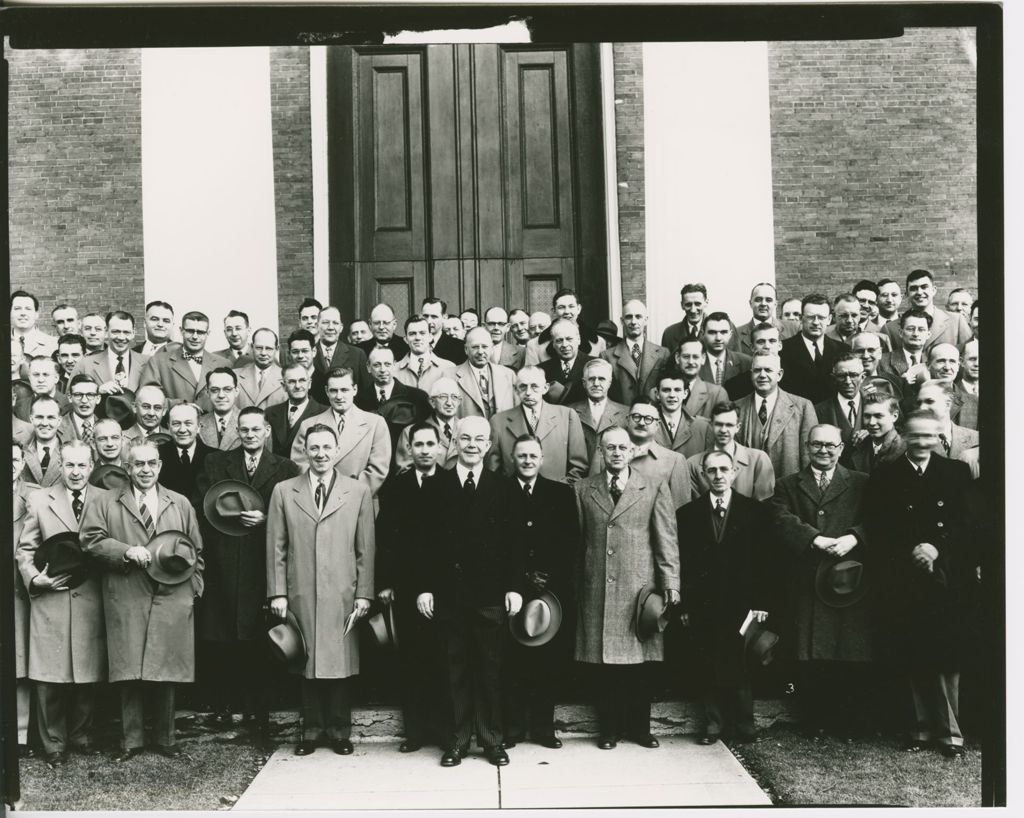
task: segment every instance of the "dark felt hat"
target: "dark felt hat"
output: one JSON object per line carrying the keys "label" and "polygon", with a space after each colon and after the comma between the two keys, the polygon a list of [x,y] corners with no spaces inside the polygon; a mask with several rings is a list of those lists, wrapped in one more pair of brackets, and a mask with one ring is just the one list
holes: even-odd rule
{"label": "dark felt hat", "polygon": [[634,621],[634,627],[637,638],[642,642],[646,641],[656,634],[664,631],[668,623],[668,608],[663,595],[656,592],[653,587],[645,584],[637,596]]}
{"label": "dark felt hat", "polygon": [[299,672],[304,670],[308,656],[305,640],[298,621],[293,612],[289,609],[284,620],[276,620],[276,624],[268,629],[267,634],[272,654],[280,661],[284,663],[291,672]]}
{"label": "dark felt hat", "polygon": [[170,530],[156,534],[145,546],[150,553],[152,558],[146,570],[151,578],[163,584],[170,585],[180,584],[191,578],[195,571],[197,557],[195,545],[186,533],[178,530]]}
{"label": "dark felt hat", "polygon": [[93,486],[109,490],[118,490],[130,486],[130,478],[127,472],[123,467],[113,464],[100,464],[90,473],[89,482]]}
{"label": "dark felt hat", "polygon": [[836,608],[843,608],[851,606],[863,599],[868,590],[867,576],[862,563],[855,560],[841,560],[837,561],[822,559],[817,566],[815,580],[815,588],[818,598],[826,605]]}
{"label": "dark felt hat", "polygon": [[373,614],[367,617],[367,625],[374,640],[379,647],[386,648],[398,648],[398,638],[394,610],[394,604],[385,604],[377,603],[377,608]]}
{"label": "dark felt hat", "polygon": [[136,417],[134,411],[134,393],[129,390],[124,390],[120,393],[103,395],[96,412],[98,417],[114,420],[125,430],[130,428],[136,423]]}
{"label": "dark felt hat", "polygon": [[76,588],[92,575],[94,566],[89,556],[81,550],[78,532],[64,531],[48,538],[39,545],[34,556],[34,565],[40,572],[48,565],[48,575],[52,577],[62,574],[71,574],[67,584],[67,588]]}
{"label": "dark felt hat", "polygon": [[762,624],[755,621],[751,621],[744,635],[744,643],[747,662],[756,666],[766,666],[773,660],[775,647],[779,640],[779,635],[765,628]]}
{"label": "dark felt hat", "polygon": [[509,625],[513,638],[521,644],[532,647],[548,643],[557,635],[563,620],[562,606],[556,595],[549,591],[544,591],[539,596],[524,603],[518,614],[509,618]]}
{"label": "dark felt hat", "polygon": [[265,511],[262,496],[246,482],[228,479],[218,482],[207,491],[203,501],[204,514],[212,526],[222,533],[232,536],[241,536],[252,533],[253,529],[243,526],[240,519],[241,513],[247,511]]}

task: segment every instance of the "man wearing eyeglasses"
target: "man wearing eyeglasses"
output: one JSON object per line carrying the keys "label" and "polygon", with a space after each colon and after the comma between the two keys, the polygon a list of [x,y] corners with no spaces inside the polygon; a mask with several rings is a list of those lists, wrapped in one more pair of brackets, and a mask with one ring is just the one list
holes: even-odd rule
{"label": "man wearing eyeglasses", "polygon": [[804,710],[804,721],[812,736],[828,731],[849,738],[858,726],[862,727],[868,704],[865,692],[872,689],[872,680],[868,675],[873,657],[871,596],[846,606],[818,593],[819,574],[830,570],[838,585],[855,594],[857,582],[873,582],[872,571],[877,570],[866,547],[864,494],[869,477],[837,464],[844,448],[840,431],[835,425],[821,424],[811,428],[807,441],[811,462],[806,468],[777,480],[772,505],[779,540],[793,558],[795,605],[787,605],[794,626],[798,679],[797,691]]}
{"label": "man wearing eyeglasses", "polygon": [[836,393],[831,397],[814,406],[818,422],[835,426],[841,430],[844,445],[848,447],[860,441],[867,434],[863,429],[863,421],[861,409],[861,388],[864,378],[864,368],[860,353],[846,351],[833,365],[832,372]]}
{"label": "man wearing eyeglasses", "polygon": [[207,388],[206,375],[219,367],[231,367],[231,362],[226,358],[205,349],[210,323],[208,316],[198,311],[190,311],[183,316],[181,326],[182,344],[171,343],[144,364],[140,378],[140,384],[156,384],[164,390],[170,406],[185,402],[195,402],[204,413],[212,411],[212,405]]}
{"label": "man wearing eyeglasses", "polygon": [[234,450],[240,446],[237,430],[238,409],[236,405],[238,394],[236,373],[231,367],[220,367],[206,374],[207,391],[213,411],[202,416],[199,425],[199,437],[209,448],[224,451]]}
{"label": "man wearing eyeglasses", "polygon": [[[825,330],[825,336],[841,343],[848,347],[852,346],[853,339],[859,332],[877,332],[873,324],[865,319],[865,314],[870,311],[855,294],[842,294],[834,300],[833,324]],[[884,351],[891,351],[891,344],[886,334],[880,333],[879,341]]]}
{"label": "man wearing eyeglasses", "polygon": [[[300,363],[294,363],[282,369],[282,382],[288,397],[285,402],[272,405],[266,409],[265,416],[271,431],[272,450],[274,454],[289,458],[294,439],[303,421],[320,414],[327,407],[310,397],[310,370]],[[308,346],[311,352],[312,344],[303,343],[302,346]]]}
{"label": "man wearing eyeglasses", "polygon": [[72,411],[63,417],[57,432],[58,437],[63,443],[78,439],[92,446],[94,437],[96,421],[95,413],[100,399],[97,382],[89,375],[79,374],[72,377],[67,394],[71,401]]}
{"label": "man wearing eyeglasses", "polygon": [[491,362],[515,370],[521,368],[525,361],[526,344],[522,345],[508,341],[509,321],[508,313],[501,306],[492,306],[484,312],[484,325],[491,337],[493,344],[490,354]]}
{"label": "man wearing eyeglasses", "polygon": [[397,321],[393,310],[387,303],[379,303],[371,309],[369,324],[372,337],[358,344],[368,358],[373,350],[386,348],[391,350],[395,361],[401,360],[408,352],[408,346],[401,336],[396,335]]}
{"label": "man wearing eyeglasses", "polygon": [[[429,403],[432,410],[423,422],[437,430],[438,444],[433,450],[437,467],[445,469],[453,468],[457,460],[458,451],[455,443],[454,432],[460,403],[463,398],[457,384],[453,379],[445,377],[434,382],[430,389]],[[396,443],[395,468],[397,472],[404,472],[414,465],[415,456],[410,437],[412,427],[406,427],[400,434]]]}

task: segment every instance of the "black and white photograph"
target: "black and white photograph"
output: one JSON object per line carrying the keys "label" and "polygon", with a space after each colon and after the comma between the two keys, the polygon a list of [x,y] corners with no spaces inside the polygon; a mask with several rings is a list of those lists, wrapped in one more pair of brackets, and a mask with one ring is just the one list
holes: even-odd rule
{"label": "black and white photograph", "polygon": [[[0,555],[1,783],[7,808],[19,811],[256,811],[762,807],[968,807],[1007,806],[1006,513],[1003,347],[1003,13],[997,4],[688,6],[381,6],[91,7],[2,7],[12,400],[12,541]],[[986,349],[980,343],[981,296],[986,302]]]}

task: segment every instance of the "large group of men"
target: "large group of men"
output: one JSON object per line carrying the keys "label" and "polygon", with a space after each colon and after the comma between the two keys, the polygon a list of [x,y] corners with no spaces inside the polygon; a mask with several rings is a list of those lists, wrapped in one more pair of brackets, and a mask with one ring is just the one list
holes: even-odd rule
{"label": "large group of men", "polygon": [[121,705],[121,763],[144,751],[144,714],[151,709],[155,751],[175,758],[175,686],[195,680],[197,663],[216,697],[215,718],[227,718],[240,690],[257,739],[269,743],[269,690],[276,660],[267,629],[288,622],[302,645],[285,656],[301,682],[300,756],[324,745],[351,754],[352,679],[361,671],[357,622],[384,611],[399,655],[405,753],[436,744],[444,767],[458,766],[475,741],[494,766],[509,764],[508,750],[526,739],[557,750],[554,710],[560,679],[574,660],[596,705],[599,748],[612,750],[623,739],[651,748],[652,666],[665,658],[665,624],[685,632],[706,718],[699,742],[755,738],[751,675],[789,642],[807,729],[844,734],[857,726],[878,668],[899,680],[906,750],[935,747],[952,760],[964,754],[958,715],[959,675],[972,642],[981,580],[978,533],[985,523],[972,481],[979,475],[978,302],[960,290],[940,309],[932,273],[914,269],[902,283],[861,281],[836,298],[813,294],[780,305],[773,284],[754,285],[745,324],[711,308],[704,284],[681,288],[682,319],[653,342],[642,301],[624,303],[621,326],[586,323],[575,291],[556,292],[552,315],[496,306],[449,316],[444,300],[428,297],[400,329],[387,303],[345,326],[340,309],[306,298],[285,338],[232,309],[222,320],[227,349],[207,350],[210,317],[153,300],[141,323],[122,309],[100,316],[62,303],[51,311],[56,337],[39,329],[39,299],[22,289],[11,294],[15,595],[20,742],[26,743],[30,715],[47,762],[59,766],[70,752],[96,752],[95,707],[100,683],[116,684]]}

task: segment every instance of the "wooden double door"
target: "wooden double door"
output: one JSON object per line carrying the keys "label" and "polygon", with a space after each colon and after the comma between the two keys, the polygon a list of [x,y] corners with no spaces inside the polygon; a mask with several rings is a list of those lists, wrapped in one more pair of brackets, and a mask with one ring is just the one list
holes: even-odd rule
{"label": "wooden double door", "polygon": [[384,300],[395,309],[400,324],[429,295],[447,300],[450,313],[493,305],[550,311],[551,297],[562,286],[578,290],[588,322],[607,316],[607,272],[599,66],[597,45],[515,46],[461,44],[408,47],[331,47],[328,59],[328,149],[331,299],[350,317],[367,315],[374,304]]}

